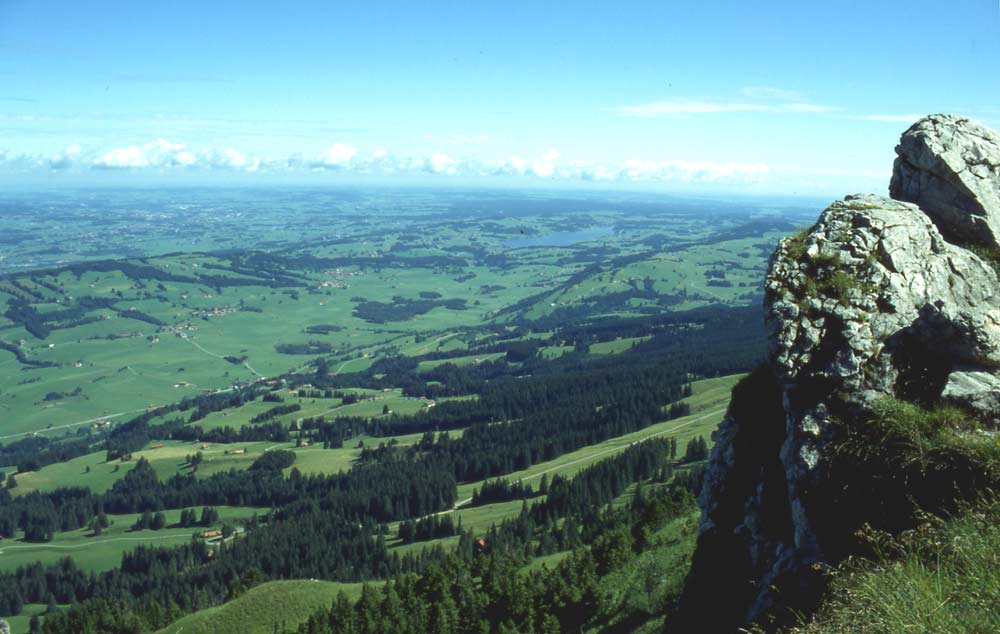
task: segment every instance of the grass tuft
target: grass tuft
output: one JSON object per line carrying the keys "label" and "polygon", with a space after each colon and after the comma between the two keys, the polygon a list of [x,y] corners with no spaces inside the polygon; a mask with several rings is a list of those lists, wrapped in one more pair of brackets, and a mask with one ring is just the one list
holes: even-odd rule
{"label": "grass tuft", "polygon": [[960,514],[935,526],[927,525],[899,536],[894,542],[898,555],[881,557],[871,562],[849,561],[834,573],[827,600],[811,621],[791,629],[798,634],[935,632],[939,634],[962,633],[990,633],[1000,631],[1000,584],[1000,502],[992,500],[968,507]]}

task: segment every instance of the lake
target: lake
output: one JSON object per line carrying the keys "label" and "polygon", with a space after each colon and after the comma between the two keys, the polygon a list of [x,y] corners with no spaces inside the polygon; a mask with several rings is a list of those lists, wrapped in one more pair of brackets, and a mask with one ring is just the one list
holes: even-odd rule
{"label": "lake", "polygon": [[505,241],[501,244],[506,248],[545,247],[563,247],[608,236],[614,231],[611,227],[594,227],[581,230],[554,232],[539,236],[529,236]]}

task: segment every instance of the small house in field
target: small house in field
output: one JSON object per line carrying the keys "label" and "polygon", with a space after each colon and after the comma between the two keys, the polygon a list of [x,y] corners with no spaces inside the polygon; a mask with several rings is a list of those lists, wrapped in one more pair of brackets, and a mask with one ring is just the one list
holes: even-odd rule
{"label": "small house in field", "polygon": [[210,531],[204,531],[201,536],[207,539],[214,538],[223,536],[221,530],[212,530]]}
{"label": "small house in field", "polygon": [[202,444],[200,447],[200,449],[204,450],[210,447],[209,446],[208,444]]}
{"label": "small house in field", "polygon": [[242,455],[246,453],[246,449],[232,449],[234,450],[229,450],[225,451],[226,456],[227,455]]}
{"label": "small house in field", "polygon": [[161,443],[159,443],[151,445],[150,449],[159,449],[164,447],[165,446]]}

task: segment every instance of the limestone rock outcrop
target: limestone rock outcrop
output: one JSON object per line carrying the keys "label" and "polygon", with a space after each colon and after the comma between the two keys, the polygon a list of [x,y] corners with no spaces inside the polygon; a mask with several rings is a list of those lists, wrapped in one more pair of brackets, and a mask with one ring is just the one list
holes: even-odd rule
{"label": "limestone rock outcrop", "polygon": [[904,133],[896,149],[897,155],[889,192],[893,198],[917,204],[940,225],[945,233],[973,244],[981,244],[994,249],[1000,248],[1000,136],[991,130],[966,118],[950,115],[933,115],[920,120]]}
{"label": "limestone rock outcrop", "polygon": [[848,420],[864,420],[879,400],[888,397],[921,402],[950,402],[962,407],[988,425],[1000,425],[1000,264],[993,258],[1000,235],[1000,136],[962,117],[934,115],[919,121],[902,136],[890,189],[893,198],[857,194],[831,204],[807,233],[783,240],[771,258],[765,285],[765,321],[769,336],[768,363],[734,390],[730,411],[718,429],[699,501],[703,510],[698,545],[675,626],[682,631],[732,631],[748,622],[765,620],[783,609],[807,609],[825,583],[824,570],[855,552],[854,534],[864,525],[893,528],[906,494],[906,476],[866,491],[865,473],[853,473],[832,455]]}

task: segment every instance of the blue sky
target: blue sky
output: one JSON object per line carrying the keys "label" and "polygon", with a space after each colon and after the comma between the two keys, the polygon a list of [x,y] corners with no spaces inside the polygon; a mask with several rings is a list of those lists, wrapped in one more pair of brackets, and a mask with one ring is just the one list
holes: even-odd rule
{"label": "blue sky", "polygon": [[934,112],[958,112],[1000,128],[1000,4],[999,0],[772,2],[679,1],[624,2],[164,2],[0,0],[0,184],[59,185],[330,183],[374,182],[455,185],[598,187],[806,194],[886,191],[897,136],[917,117]]}

